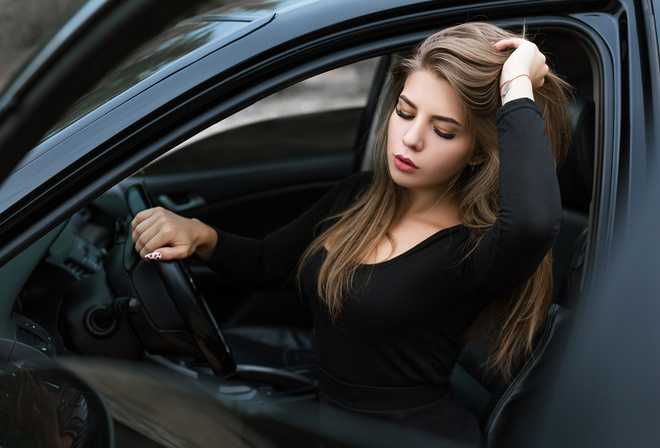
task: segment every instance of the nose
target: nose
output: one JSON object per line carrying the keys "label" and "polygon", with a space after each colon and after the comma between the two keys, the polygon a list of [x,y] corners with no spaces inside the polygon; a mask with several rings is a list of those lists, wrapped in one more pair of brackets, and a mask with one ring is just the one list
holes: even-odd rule
{"label": "nose", "polygon": [[423,125],[420,120],[414,120],[410,122],[408,127],[404,133],[402,138],[402,142],[407,146],[416,151],[422,151],[424,144],[424,132]]}

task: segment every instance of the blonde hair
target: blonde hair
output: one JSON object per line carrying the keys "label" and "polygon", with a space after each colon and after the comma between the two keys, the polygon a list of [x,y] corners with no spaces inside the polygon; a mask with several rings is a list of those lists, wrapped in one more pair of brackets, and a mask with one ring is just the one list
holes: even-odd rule
{"label": "blonde hair", "polygon": [[[499,207],[499,150],[495,115],[501,104],[499,91],[500,71],[513,49],[501,51],[494,48],[491,43],[507,38],[520,37],[488,23],[467,23],[442,30],[423,41],[413,55],[394,64],[382,100],[383,116],[376,143],[374,176],[371,184],[347,210],[332,218],[337,220],[330,228],[312,242],[301,259],[299,270],[319,251],[327,247],[327,254],[318,273],[318,293],[327,305],[331,316],[335,318],[343,309],[343,297],[350,295],[356,271],[384,238],[388,238],[394,247],[395,241],[388,231],[393,222],[400,200],[400,188],[390,177],[386,152],[389,120],[408,77],[413,72],[424,70],[446,80],[453,88],[460,101],[465,117],[464,129],[475,137],[473,152],[485,161],[473,170],[463,169],[452,182],[459,205],[459,221],[470,230],[470,240],[474,248],[478,245],[485,231],[495,223]],[[486,364],[500,372],[505,379],[509,379],[521,355],[531,350],[533,337],[547,315],[552,296],[552,259],[550,251],[535,273],[524,285],[493,302],[479,315],[470,334],[483,334],[489,340],[489,356]],[[546,130],[556,166],[562,159],[569,142],[566,92],[569,85],[550,72],[545,78],[543,86],[535,90],[535,100],[545,120]]]}

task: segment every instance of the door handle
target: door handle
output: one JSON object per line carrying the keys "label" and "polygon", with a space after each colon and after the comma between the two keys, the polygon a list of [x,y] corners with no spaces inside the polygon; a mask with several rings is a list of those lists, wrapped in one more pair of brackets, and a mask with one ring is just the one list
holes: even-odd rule
{"label": "door handle", "polygon": [[157,196],[158,202],[171,211],[178,213],[202,206],[206,203],[205,199],[200,195],[192,193],[188,195],[188,201],[183,203],[179,203],[174,201],[166,194],[161,194]]}

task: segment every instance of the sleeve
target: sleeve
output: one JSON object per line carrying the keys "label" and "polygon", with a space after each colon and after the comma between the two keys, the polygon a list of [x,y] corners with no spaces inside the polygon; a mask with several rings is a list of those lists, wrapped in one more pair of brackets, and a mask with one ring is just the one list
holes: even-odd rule
{"label": "sleeve", "polygon": [[496,296],[520,286],[532,276],[553,244],[559,229],[561,202],[556,172],[541,112],[535,102],[530,99],[518,99],[503,106],[497,113],[498,134],[500,154],[500,204],[497,219],[465,262],[462,275],[467,283],[467,288],[477,294],[486,297]]}
{"label": "sleeve", "polygon": [[218,236],[218,242],[214,251],[207,263],[210,267],[218,272],[261,283],[284,279],[292,273],[304,251],[317,235],[321,223],[326,219],[340,212],[349,204],[371,176],[367,173],[358,173],[347,178],[334,187],[309,209],[296,219],[260,240],[232,234],[216,229]]}

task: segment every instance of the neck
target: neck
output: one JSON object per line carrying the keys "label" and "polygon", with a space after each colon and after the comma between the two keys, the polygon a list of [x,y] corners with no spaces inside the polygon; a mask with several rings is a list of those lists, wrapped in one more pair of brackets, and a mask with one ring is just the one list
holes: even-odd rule
{"label": "neck", "polygon": [[401,199],[399,209],[397,214],[401,217],[407,215],[419,215],[438,216],[444,219],[456,219],[458,209],[458,205],[455,193],[446,189],[439,193],[437,189],[401,189]]}

